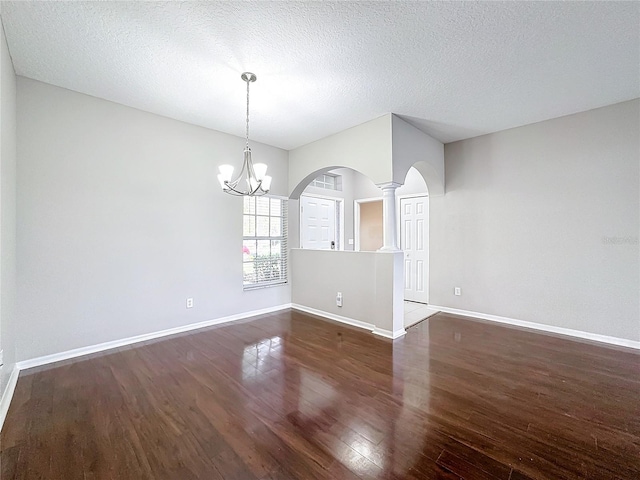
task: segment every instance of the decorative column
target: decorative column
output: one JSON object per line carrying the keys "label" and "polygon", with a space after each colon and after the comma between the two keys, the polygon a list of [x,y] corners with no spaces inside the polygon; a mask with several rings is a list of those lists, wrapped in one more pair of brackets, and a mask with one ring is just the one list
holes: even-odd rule
{"label": "decorative column", "polygon": [[390,252],[400,251],[397,245],[396,224],[396,204],[395,191],[401,184],[390,182],[388,183],[380,184],[376,185],[382,190],[383,196],[383,247],[377,251]]}

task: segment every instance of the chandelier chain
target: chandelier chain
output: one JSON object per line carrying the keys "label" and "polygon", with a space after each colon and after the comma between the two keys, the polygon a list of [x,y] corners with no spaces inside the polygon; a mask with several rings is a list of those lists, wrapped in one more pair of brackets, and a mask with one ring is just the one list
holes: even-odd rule
{"label": "chandelier chain", "polygon": [[247,79],[246,84],[247,82],[247,95],[246,122],[246,145],[248,148],[249,142],[249,97],[250,79]]}

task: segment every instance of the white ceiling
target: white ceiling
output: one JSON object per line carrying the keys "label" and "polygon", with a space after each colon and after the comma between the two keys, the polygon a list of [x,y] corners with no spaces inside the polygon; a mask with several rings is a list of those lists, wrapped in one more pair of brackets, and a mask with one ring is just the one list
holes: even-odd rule
{"label": "white ceiling", "polygon": [[244,135],[245,84],[238,78],[245,69],[256,73],[259,81],[252,85],[251,139],[290,149],[393,111],[445,143],[640,97],[640,2],[233,2],[3,2],[1,10],[9,47],[17,74],[173,118],[238,135]]}

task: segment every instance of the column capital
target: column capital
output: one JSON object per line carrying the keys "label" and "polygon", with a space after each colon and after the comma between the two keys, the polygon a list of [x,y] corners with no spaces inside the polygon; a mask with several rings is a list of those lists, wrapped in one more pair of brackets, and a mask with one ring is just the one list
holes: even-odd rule
{"label": "column capital", "polygon": [[402,184],[394,182],[386,182],[384,183],[376,184],[376,186],[383,190],[393,189],[394,190],[402,186]]}

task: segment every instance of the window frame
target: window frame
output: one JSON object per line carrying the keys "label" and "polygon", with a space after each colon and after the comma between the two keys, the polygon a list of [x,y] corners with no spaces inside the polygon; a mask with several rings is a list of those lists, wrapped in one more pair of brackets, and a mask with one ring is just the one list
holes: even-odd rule
{"label": "window frame", "polygon": [[[312,180],[309,184],[309,186],[322,189],[334,191],[341,191],[341,176],[337,174],[329,173],[323,173],[317,177]],[[327,180],[331,178],[331,181]]]}
{"label": "window frame", "polygon": [[[248,196],[243,198],[243,221],[242,225],[243,233],[242,241],[243,251],[242,267],[243,289],[245,291],[288,284],[288,198],[274,195],[264,195],[260,196]],[[279,275],[278,279],[258,280],[259,273],[255,272],[260,264],[256,261],[256,257],[264,255],[258,255],[259,247],[259,242],[269,241],[269,258],[266,262],[273,261],[274,256],[272,252],[273,242],[280,242],[279,257]],[[258,235],[258,218],[268,218],[268,235]],[[247,284],[245,265],[253,264],[254,281]],[[280,226],[280,235],[272,235],[272,219],[278,219]],[[252,218],[254,235],[246,235],[246,218]],[[262,202],[268,198],[267,214],[260,214],[258,202]],[[272,199],[280,201],[280,215],[273,214]],[[249,254],[252,258],[248,259],[246,255],[247,244],[252,242],[255,246],[255,252]],[[247,207],[247,202],[253,202],[253,209]],[[271,268],[267,263],[267,268]]]}

